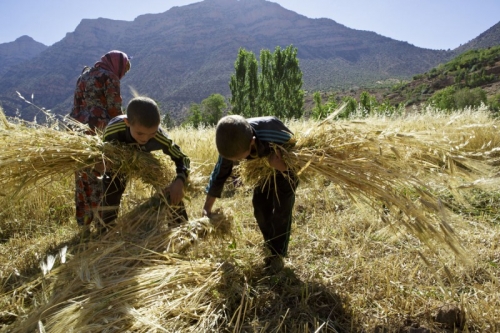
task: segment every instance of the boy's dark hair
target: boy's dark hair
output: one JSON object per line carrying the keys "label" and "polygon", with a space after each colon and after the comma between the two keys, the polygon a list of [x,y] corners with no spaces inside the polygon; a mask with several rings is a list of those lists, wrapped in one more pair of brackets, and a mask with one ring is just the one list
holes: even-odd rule
{"label": "boy's dark hair", "polygon": [[134,97],[129,103],[126,110],[128,122],[133,125],[135,124],[139,124],[147,128],[158,126],[160,123],[160,112],[158,107],[155,101],[150,98],[146,97]]}
{"label": "boy's dark hair", "polygon": [[253,138],[253,131],[250,125],[244,117],[237,115],[232,115],[221,118],[219,121],[216,128],[216,143],[217,149],[220,155],[226,158],[232,158],[244,152],[249,149],[251,141]]}

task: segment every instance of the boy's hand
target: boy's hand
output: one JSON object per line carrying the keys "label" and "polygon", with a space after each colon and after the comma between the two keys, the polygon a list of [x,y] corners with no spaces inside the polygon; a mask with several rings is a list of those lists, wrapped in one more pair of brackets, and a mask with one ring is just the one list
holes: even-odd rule
{"label": "boy's hand", "polygon": [[212,213],[212,208],[215,202],[216,198],[209,195],[207,195],[203,209],[202,216],[205,216],[210,218]]}
{"label": "boy's hand", "polygon": [[100,163],[95,164],[93,168],[93,169],[101,174],[101,175],[104,174],[105,168],[105,166],[103,162],[98,162]]}
{"label": "boy's hand", "polygon": [[102,175],[107,171],[105,170],[109,170],[112,168],[113,164],[110,160],[106,160],[106,162],[103,161],[103,162],[96,163],[93,167],[94,170],[98,172]]}
{"label": "boy's hand", "polygon": [[181,179],[177,178],[177,179],[173,181],[169,188],[165,189],[165,192],[169,192],[170,194],[170,200],[172,205],[177,205],[180,203],[184,196],[184,183]]}
{"label": "boy's hand", "polygon": [[270,166],[279,171],[283,172],[288,170],[287,166],[282,158],[281,152],[278,150],[276,151],[271,153],[268,157],[268,161]]}

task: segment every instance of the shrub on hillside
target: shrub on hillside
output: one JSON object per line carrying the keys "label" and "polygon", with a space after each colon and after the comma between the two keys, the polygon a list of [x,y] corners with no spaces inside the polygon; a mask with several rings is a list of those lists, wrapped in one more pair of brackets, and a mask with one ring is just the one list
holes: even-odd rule
{"label": "shrub on hillside", "polygon": [[495,117],[496,116],[500,115],[498,114],[500,111],[500,93],[498,93],[488,100],[488,104],[490,111],[494,112]]}
{"label": "shrub on hillside", "polygon": [[486,104],[487,100],[486,93],[483,89],[479,88],[470,89],[466,88],[458,90],[454,93],[453,97],[455,101],[455,106],[459,109],[463,109],[469,107],[479,107],[482,103]]}
{"label": "shrub on hillside", "polygon": [[487,104],[487,99],[486,92],[480,88],[468,89],[470,88],[465,88],[457,90],[454,86],[450,86],[445,88],[438,91],[430,98],[429,103],[435,107],[442,110],[451,111],[459,109],[463,109],[469,107],[478,107],[482,104]]}
{"label": "shrub on hillside", "polygon": [[454,93],[455,93],[455,89],[453,86],[449,86],[434,93],[432,97],[430,98],[429,103],[439,109],[446,110],[450,111],[456,109],[455,101],[453,97]]}

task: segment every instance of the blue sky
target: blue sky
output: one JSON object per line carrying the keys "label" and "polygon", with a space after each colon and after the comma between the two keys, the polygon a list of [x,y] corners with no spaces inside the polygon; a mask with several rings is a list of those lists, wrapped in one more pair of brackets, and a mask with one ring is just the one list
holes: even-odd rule
{"label": "blue sky", "polygon": [[[500,0],[272,0],[286,8],[311,18],[327,17],[352,29],[373,31],[381,35],[422,47],[434,49],[452,49],[469,41],[500,21]],[[83,18],[106,18],[131,21],[141,14],[165,12],[173,6],[183,6],[201,0],[144,0],[140,1],[130,0],[88,0],[84,1],[64,0],[2,0],[0,4],[0,43],[10,42],[23,35],[27,35],[48,46],[62,39],[69,32],[73,32]]]}

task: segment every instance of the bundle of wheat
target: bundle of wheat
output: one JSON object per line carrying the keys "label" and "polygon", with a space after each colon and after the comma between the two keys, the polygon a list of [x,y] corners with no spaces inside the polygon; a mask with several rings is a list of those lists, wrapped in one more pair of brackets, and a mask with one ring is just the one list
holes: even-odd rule
{"label": "bundle of wheat", "polygon": [[229,234],[232,218],[230,213],[219,211],[213,219],[203,218],[174,223],[173,209],[161,198],[153,198],[118,219],[115,226],[107,233],[67,251],[73,256],[68,262],[55,268],[50,273],[13,292],[23,292],[19,289],[34,288],[36,284],[44,283],[48,302],[33,311],[25,321],[20,322],[15,331],[30,331],[37,325],[51,332],[84,331],[149,331],[157,329],[168,331],[177,331],[188,328],[193,331],[203,331],[213,329],[215,313],[223,308],[209,294],[219,282],[222,273],[216,264],[203,259],[189,260],[180,254],[200,240],[219,239]]}
{"label": "bundle of wheat", "polygon": [[127,239],[130,242],[135,242],[139,239],[143,240],[147,239],[148,244],[152,244],[155,251],[172,252],[181,253],[194,244],[200,239],[208,235],[212,237],[223,237],[231,232],[232,220],[232,214],[228,211],[224,212],[220,210],[214,211],[210,218],[206,217],[195,219],[183,220],[178,214],[179,207],[169,205],[165,197],[157,194],[142,203],[119,219],[114,229],[115,233],[109,233],[102,238],[104,240],[114,236],[116,232],[123,238]]}
{"label": "bundle of wheat", "polygon": [[100,162],[112,167],[113,171],[118,171],[132,178],[140,178],[145,182],[156,187],[165,186],[175,177],[175,171],[166,164],[166,160],[158,155],[143,152],[131,146],[111,144],[102,142],[100,136],[83,135],[81,131],[65,130],[59,130],[58,126],[52,127],[33,125],[6,123],[5,128],[0,128],[0,142],[4,148],[0,153],[0,195],[15,195],[22,191],[27,191],[36,186],[42,186],[54,177],[59,178],[64,175],[70,174],[79,169],[92,166]]}
{"label": "bundle of wheat", "polygon": [[[432,136],[430,132],[413,132],[408,134],[395,130],[380,130],[373,125],[356,122],[333,122],[328,119],[315,127],[296,133],[294,147],[286,149],[280,146],[272,146],[282,156],[289,169],[294,171],[304,181],[319,175],[334,183],[354,201],[363,201],[380,213],[383,221],[402,224],[414,235],[427,244],[432,247],[432,240],[446,244],[456,253],[461,253],[460,245],[447,221],[450,217],[444,208],[444,204],[436,194],[453,183],[455,179],[470,180],[486,177],[495,172],[495,168],[489,163],[491,159],[490,153],[492,147],[474,150],[474,154],[468,147],[469,140],[474,137],[473,131],[466,132],[463,128],[453,130],[461,133],[453,140],[447,135]],[[255,186],[269,180],[275,173],[265,158],[242,162],[239,172],[247,185]]]}
{"label": "bundle of wheat", "polygon": [[0,128],[7,128],[9,127],[9,123],[5,115],[1,106],[0,107]]}

